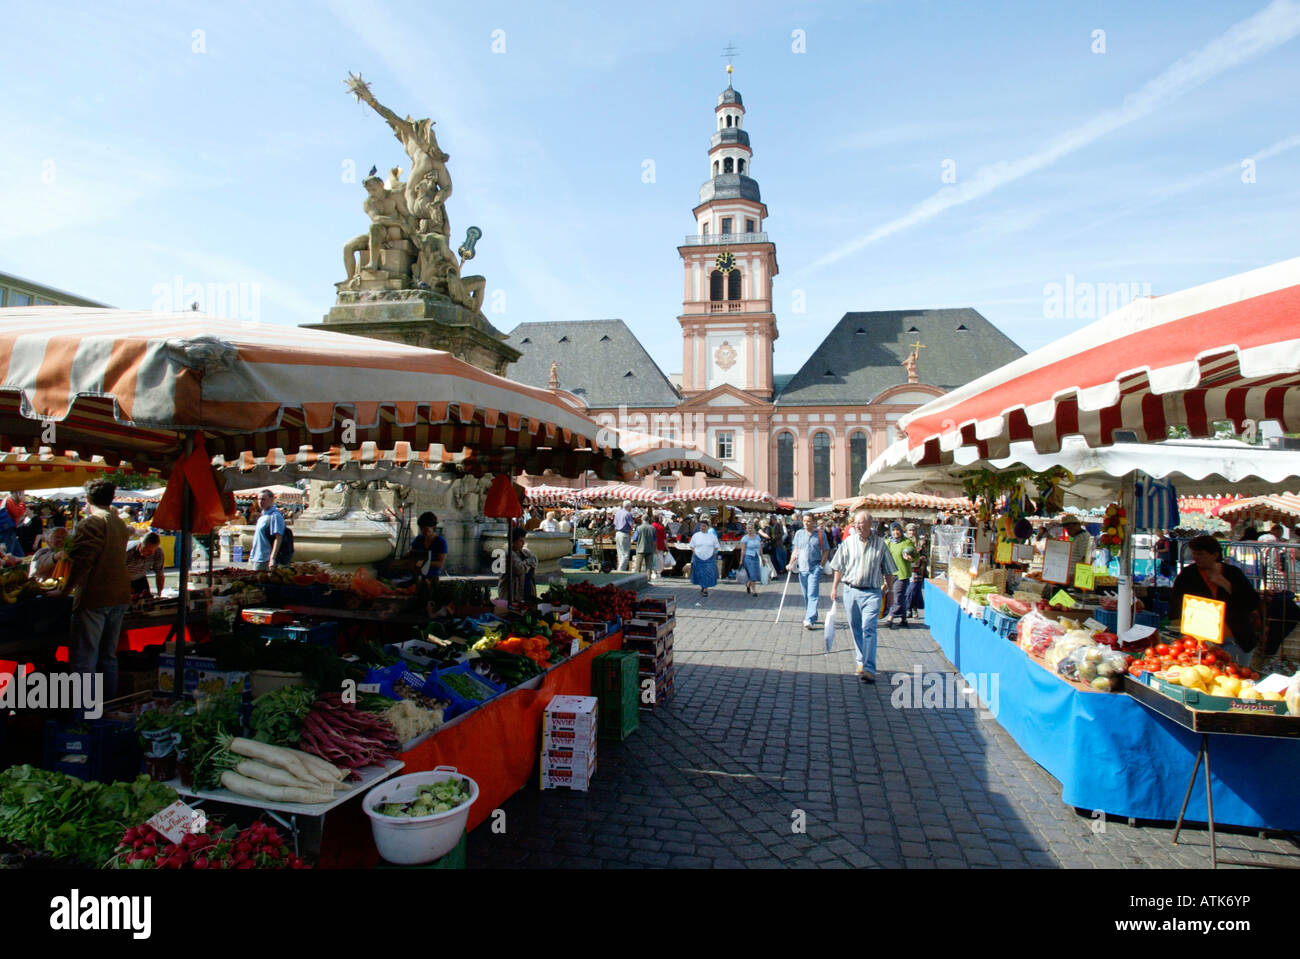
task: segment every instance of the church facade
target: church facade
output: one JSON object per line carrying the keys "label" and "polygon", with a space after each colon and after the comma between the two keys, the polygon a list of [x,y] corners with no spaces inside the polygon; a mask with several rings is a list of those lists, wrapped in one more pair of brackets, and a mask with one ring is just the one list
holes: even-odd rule
{"label": "church facade", "polygon": [[[677,248],[683,264],[682,373],[667,377],[621,319],[520,324],[509,334],[508,343],[521,354],[507,375],[523,383],[556,389],[604,425],[648,433],[696,446],[721,460],[732,474],[716,482],[757,487],[802,503],[853,496],[868,462],[897,437],[897,421],[910,410],[1025,353],[974,309],[927,309],[846,313],[793,377],[773,372],[773,345],[779,334],[772,293],[778,270],[776,247],[765,229],[768,212],[752,169],[753,157],[741,95],[729,84],[717,99],[708,158],[709,175],[692,210],[695,231]],[[671,491],[705,483],[704,477],[663,474],[645,479],[645,485]]]}

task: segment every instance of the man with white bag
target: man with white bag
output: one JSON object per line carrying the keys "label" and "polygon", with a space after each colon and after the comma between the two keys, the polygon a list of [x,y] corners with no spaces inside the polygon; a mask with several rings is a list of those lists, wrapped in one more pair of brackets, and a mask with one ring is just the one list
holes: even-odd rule
{"label": "man with white bag", "polygon": [[831,592],[832,606],[838,598],[842,580],[844,584],[844,605],[853,636],[857,675],[866,683],[875,683],[877,630],[885,577],[898,574],[885,540],[873,533],[872,517],[867,510],[859,510],[854,515],[852,527],[832,558],[830,567],[834,574]]}

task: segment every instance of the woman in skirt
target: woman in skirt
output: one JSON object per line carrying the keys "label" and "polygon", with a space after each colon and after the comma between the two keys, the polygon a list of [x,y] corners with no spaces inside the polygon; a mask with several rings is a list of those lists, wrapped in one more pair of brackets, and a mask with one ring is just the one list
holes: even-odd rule
{"label": "woman in skirt", "polygon": [[720,543],[707,518],[701,518],[698,530],[691,536],[690,545],[693,552],[691,564],[691,583],[701,587],[703,597],[707,597],[709,589],[716,586],[718,577],[717,570],[717,554]]}

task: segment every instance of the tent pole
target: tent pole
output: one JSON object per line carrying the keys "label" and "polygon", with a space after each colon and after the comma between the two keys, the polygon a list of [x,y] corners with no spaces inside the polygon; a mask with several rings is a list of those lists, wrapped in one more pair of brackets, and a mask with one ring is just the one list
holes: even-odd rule
{"label": "tent pole", "polygon": [[[192,516],[189,486],[182,467],[182,510],[181,535],[178,547],[178,610],[176,622],[176,642],[174,683],[173,692],[175,698],[179,699],[184,697],[185,653],[188,595],[188,580],[190,561]],[[181,460],[187,460],[193,451],[193,435],[187,432]]]}
{"label": "tent pole", "polygon": [[1118,592],[1117,632],[1122,634],[1133,625],[1133,609],[1134,605],[1132,572],[1133,548],[1133,529],[1135,490],[1134,472],[1129,472],[1121,480],[1120,507],[1124,510],[1125,518],[1124,535],[1121,545],[1119,561]]}

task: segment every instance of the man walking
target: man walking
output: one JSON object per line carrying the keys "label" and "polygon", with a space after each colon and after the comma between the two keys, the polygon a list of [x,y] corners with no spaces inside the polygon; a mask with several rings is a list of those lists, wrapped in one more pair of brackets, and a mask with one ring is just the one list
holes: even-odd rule
{"label": "man walking", "polygon": [[619,508],[614,511],[613,523],[617,551],[618,571],[628,571],[632,550],[632,535],[634,526],[633,515],[631,511],[632,502],[626,499]]}
{"label": "man walking", "polygon": [[803,518],[803,527],[795,533],[793,540],[793,550],[790,562],[799,575],[799,581],[805,604],[804,627],[808,631],[814,628],[817,620],[822,564],[828,555],[829,535],[823,530],[817,529],[812,514],[804,513]]}
{"label": "man walking", "polygon": [[877,630],[884,578],[897,572],[886,542],[872,532],[872,517],[866,509],[854,513],[854,522],[847,537],[836,551],[830,565],[834,573],[831,597],[833,604],[844,581],[844,602],[855,644],[856,673],[864,682],[875,683]]}
{"label": "man walking", "polygon": [[117,689],[117,646],[123,618],[131,602],[131,589],[126,563],[126,546],[129,539],[129,529],[111,508],[116,486],[108,480],[95,480],[87,487],[87,513],[78,524],[70,552],[71,566],[66,586],[56,594],[74,593],[74,610],[70,635],[69,666],[82,674],[102,673],[105,699],[114,699]]}
{"label": "man walking", "polygon": [[908,596],[912,563],[916,557],[915,543],[905,535],[901,524],[896,521],[891,524],[890,532],[891,540],[887,545],[896,570],[896,577],[891,584],[891,596],[889,614],[891,627],[905,627],[909,617]]}
{"label": "man walking", "polygon": [[648,514],[642,514],[640,521],[634,531],[634,543],[635,557],[632,567],[632,572],[645,572],[651,581],[654,577],[654,561],[657,554],[657,545],[655,531]]}

